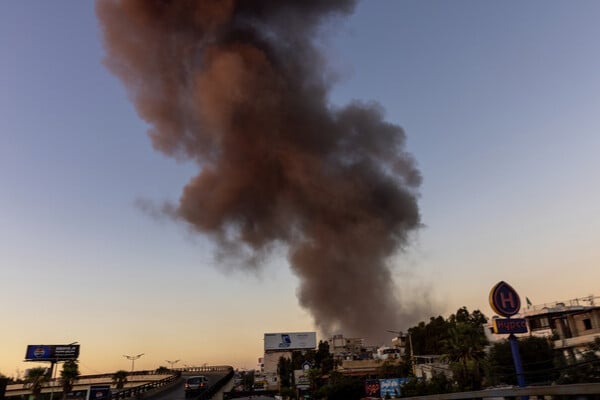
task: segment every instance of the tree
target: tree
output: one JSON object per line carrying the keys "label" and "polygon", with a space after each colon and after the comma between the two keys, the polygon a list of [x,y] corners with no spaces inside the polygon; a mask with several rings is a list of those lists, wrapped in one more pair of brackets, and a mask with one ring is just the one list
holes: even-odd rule
{"label": "tree", "polygon": [[315,367],[320,368],[323,374],[327,374],[335,368],[335,361],[333,357],[329,350],[329,343],[326,341],[319,341],[317,352],[315,354]]}
{"label": "tree", "polygon": [[4,399],[4,396],[7,384],[8,384],[11,379],[0,373],[0,399]]}
{"label": "tree", "polygon": [[[450,323],[441,316],[436,317],[431,317],[429,323],[421,322],[416,326],[408,329],[408,333],[410,336],[414,354],[427,355],[442,354],[444,350],[442,345],[448,336],[448,331]],[[411,349],[407,348],[408,353]]]}
{"label": "tree", "polygon": [[[315,398],[319,399],[336,400],[357,400],[363,397],[365,393],[364,382],[364,378],[360,377],[356,377],[346,376],[336,371],[331,371],[327,384],[319,386],[315,391]],[[318,370],[310,370],[314,372]]]}
{"label": "tree", "polygon": [[160,367],[156,369],[156,373],[159,374],[171,374],[173,371],[170,369],[164,366],[158,366]]}
{"label": "tree", "polygon": [[291,359],[281,356],[278,361],[277,370],[281,389],[282,388],[291,388],[293,383],[292,379],[293,371],[292,363]]}
{"label": "tree", "polygon": [[28,370],[25,379],[27,385],[31,390],[33,396],[35,400],[39,399],[39,396],[45,383],[47,383],[50,378],[48,374],[47,368],[41,367],[36,367]]}
{"label": "tree", "polygon": [[377,369],[377,378],[383,379],[388,378],[396,378],[409,376],[411,366],[404,362],[398,363],[394,360],[385,360]]}
{"label": "tree", "polygon": [[[551,342],[544,338],[530,336],[519,339],[519,352],[523,369],[525,380],[527,384],[538,383],[549,383],[558,377],[554,369],[554,363],[555,355]],[[517,381],[513,358],[509,340],[504,340],[492,345],[487,356],[486,383],[490,385],[507,384],[516,385]]]}
{"label": "tree", "polygon": [[455,392],[457,389],[444,373],[438,373],[434,372],[430,380],[426,380],[414,378],[410,379],[402,385],[402,396],[407,397],[431,395]]}
{"label": "tree", "polygon": [[77,361],[73,360],[69,360],[63,363],[63,367],[60,373],[63,392],[63,399],[66,399],[68,394],[72,391],[74,384],[80,375],[80,372],[78,366]]}
{"label": "tree", "polygon": [[123,389],[124,386],[127,381],[128,372],[125,370],[118,370],[113,374],[112,379],[116,386],[116,389]]}
{"label": "tree", "polygon": [[466,307],[462,307],[448,319],[450,326],[448,332],[448,337],[444,343],[445,352],[444,357],[450,362],[454,377],[458,384],[461,390],[478,390],[481,388],[483,373],[483,366],[482,362],[485,358],[485,347],[488,343],[484,333],[482,324],[486,321],[486,317],[478,310],[470,314]]}
{"label": "tree", "polygon": [[572,357],[566,358],[563,356],[559,357],[558,362],[560,369],[560,376],[556,382],[560,384],[583,383],[595,383],[600,382],[600,338],[597,337],[594,342],[589,345],[583,352],[581,352],[578,358]]}

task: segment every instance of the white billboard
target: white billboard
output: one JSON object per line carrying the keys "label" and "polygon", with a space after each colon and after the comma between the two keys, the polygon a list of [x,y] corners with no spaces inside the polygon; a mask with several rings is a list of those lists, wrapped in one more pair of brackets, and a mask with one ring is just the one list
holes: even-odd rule
{"label": "white billboard", "polygon": [[264,333],[264,351],[273,350],[285,350],[308,349],[316,349],[316,332],[292,332],[288,333]]}

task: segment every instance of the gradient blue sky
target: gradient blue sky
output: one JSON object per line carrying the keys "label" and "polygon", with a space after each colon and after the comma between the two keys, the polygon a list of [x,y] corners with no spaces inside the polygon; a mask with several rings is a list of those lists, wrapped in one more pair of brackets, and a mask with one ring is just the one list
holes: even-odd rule
{"label": "gradient blue sky", "polygon": [[[27,344],[58,344],[78,341],[81,345],[80,369],[86,374],[131,368],[123,354],[147,353],[136,364],[136,369],[151,369],[180,358],[178,365],[210,363],[252,369],[261,353],[263,332],[314,330],[310,316],[296,304],[296,282],[283,255],[275,255],[257,276],[221,268],[213,259],[210,243],[169,220],[152,218],[135,206],[137,200],[176,201],[183,186],[194,173],[194,165],[178,162],[155,152],[121,84],[101,65],[103,51],[92,1],[0,1],[0,218],[0,303],[2,307],[0,373],[13,376],[34,364],[22,362]],[[370,0],[359,3],[354,15],[330,31],[328,56],[341,77],[330,97],[333,103],[344,104],[353,99],[379,101],[386,110],[387,119],[406,128],[409,146],[424,176],[420,204],[424,226],[415,236],[411,247],[394,261],[398,291],[408,298],[430,300],[433,315],[447,315],[464,305],[492,314],[486,299],[493,284],[503,279],[536,304],[596,294],[600,280],[600,73],[600,3],[596,1],[416,1]],[[391,320],[390,329],[407,328]]]}

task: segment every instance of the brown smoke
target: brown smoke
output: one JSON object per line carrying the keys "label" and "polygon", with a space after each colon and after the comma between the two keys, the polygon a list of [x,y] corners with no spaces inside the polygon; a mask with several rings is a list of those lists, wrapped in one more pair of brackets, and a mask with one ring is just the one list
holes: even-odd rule
{"label": "brown smoke", "polygon": [[353,11],[354,0],[99,0],[96,7],[104,35],[107,66],[125,83],[141,117],[150,124],[149,134],[156,149],[178,158],[195,160],[200,173],[187,184],[174,213],[198,230],[213,237],[223,252],[249,250],[251,255],[262,254],[279,243],[287,246],[293,271],[300,278],[299,303],[311,312],[318,327],[326,334],[338,332],[378,340],[387,336],[384,330],[405,325],[410,314],[399,302],[388,262],[390,257],[407,245],[407,235],[421,224],[416,198],[421,178],[410,155],[404,151],[405,134],[400,127],[383,121],[383,112],[378,105],[355,102],[339,110],[329,105],[327,96],[331,81],[325,60],[315,44],[318,28],[330,18]]}

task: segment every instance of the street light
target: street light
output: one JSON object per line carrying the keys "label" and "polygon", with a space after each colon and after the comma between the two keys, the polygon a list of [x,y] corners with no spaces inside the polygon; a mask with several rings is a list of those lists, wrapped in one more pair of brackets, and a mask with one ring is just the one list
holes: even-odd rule
{"label": "street light", "polygon": [[132,366],[131,370],[133,373],[134,369],[134,364],[135,360],[139,359],[140,357],[144,355],[144,353],[140,353],[142,354],[134,355],[136,356],[123,355],[123,357],[127,358],[127,359],[132,361]]}
{"label": "street light", "polygon": [[172,361],[168,360],[165,360],[166,362],[170,364],[171,368],[171,370],[173,369],[173,365],[180,361],[179,359],[177,360]]}

